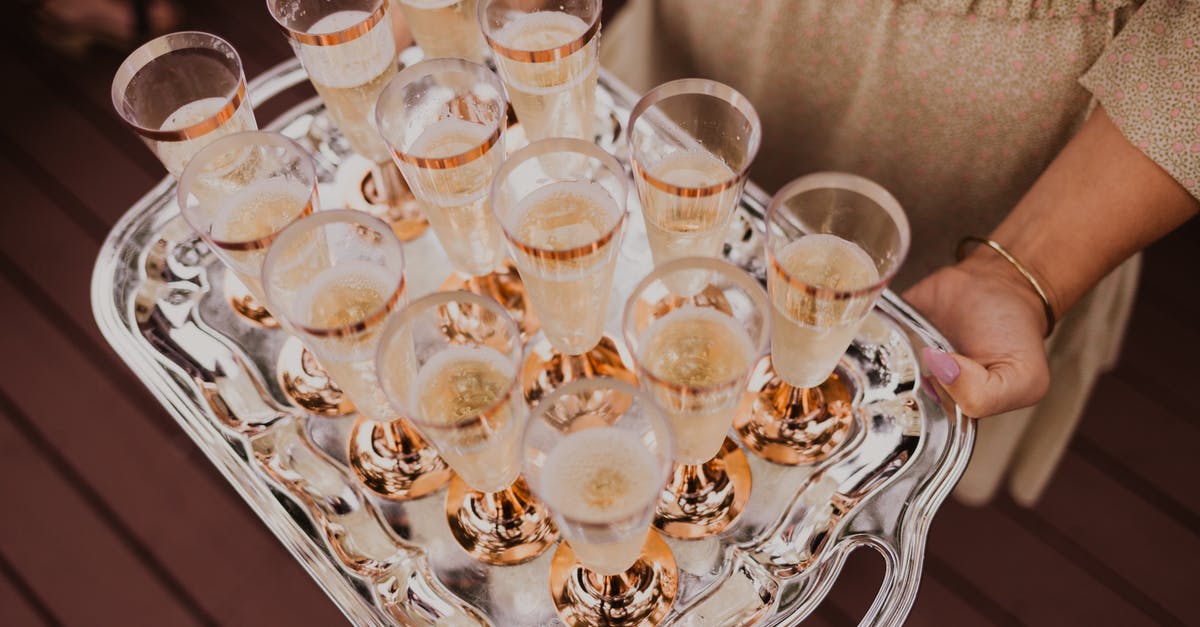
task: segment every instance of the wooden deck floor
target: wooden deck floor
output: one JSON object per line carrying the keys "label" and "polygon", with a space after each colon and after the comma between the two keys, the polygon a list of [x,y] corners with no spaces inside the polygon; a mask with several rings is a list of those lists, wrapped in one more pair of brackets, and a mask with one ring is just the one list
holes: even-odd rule
{"label": "wooden deck floor", "polygon": [[[4,20],[0,72],[12,89],[0,102],[0,180],[9,203],[0,210],[0,470],[0,625],[335,625],[342,616],[108,348],[92,321],[88,292],[92,262],[108,229],[131,204],[163,175],[161,166],[110,110],[108,84],[121,55],[97,53],[84,60],[66,60],[33,45],[27,21]],[[1100,382],[1081,429],[1039,507],[1025,510],[1005,499],[980,510],[947,503],[933,525],[926,571],[910,625],[1200,625],[1196,583],[1200,578],[1200,455],[1200,400],[1191,387],[1200,381],[1200,303],[1193,278],[1200,265],[1200,224],[1195,220],[1148,251],[1138,303],[1120,366]],[[240,50],[250,77],[292,54],[258,1],[216,0],[192,5],[189,26],[222,34]],[[837,588],[807,625],[854,625],[867,607],[882,576],[882,562],[864,553],[852,558]]]}

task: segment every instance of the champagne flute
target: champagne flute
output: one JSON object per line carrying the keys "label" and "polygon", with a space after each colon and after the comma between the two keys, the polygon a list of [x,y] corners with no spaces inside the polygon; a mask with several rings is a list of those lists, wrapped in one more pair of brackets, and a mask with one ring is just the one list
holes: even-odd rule
{"label": "champagne flute", "polygon": [[416,197],[420,200],[434,232],[458,274],[448,285],[488,296],[507,306],[527,338],[537,333],[537,319],[528,310],[523,286],[512,267],[504,265],[505,243],[499,224],[491,213],[488,196],[494,176],[504,158],[507,103],[503,86],[496,75],[484,66],[460,59],[443,58],[423,61],[401,71],[386,87],[375,108],[376,125]]}
{"label": "champagne flute", "polygon": [[487,47],[484,41],[476,15],[476,0],[398,0],[398,5],[416,42],[423,49],[426,59],[441,58],[461,58],[477,63],[483,63]]}
{"label": "champagne flute", "polygon": [[[196,153],[182,173],[177,190],[177,202],[186,221],[248,291],[254,302],[266,303],[260,279],[262,267],[270,244],[287,225],[319,209],[316,168],[308,152],[289,138],[275,132],[247,131],[221,137]],[[336,416],[354,411],[352,405],[295,338],[288,338],[277,361],[277,370],[282,390],[293,403],[314,414]]]}
{"label": "champagne flute", "polygon": [[672,463],[674,437],[670,425],[651,399],[632,385],[609,377],[576,380],[553,391],[537,405],[524,434],[523,473],[531,488],[551,512],[564,539],[553,556],[550,575],[551,594],[560,617],[568,625],[633,625],[658,624],[668,612],[677,594],[678,572],[672,551],[657,534],[649,532],[649,525]]}
{"label": "champagne flute", "polygon": [[[257,129],[252,105],[247,98],[244,72],[239,55],[229,43],[217,36],[202,32],[186,31],[164,35],[144,44],[126,58],[115,73],[110,92],[114,109],[159,159],[172,177],[178,179],[193,155],[212,141],[229,134]],[[245,320],[264,326],[274,326],[275,322],[261,304],[232,273],[227,273],[224,283],[226,299],[235,312]]]}
{"label": "champagne flute", "polygon": [[801,177],[782,188],[770,202],[765,221],[769,295],[772,303],[771,360],[760,365],[751,387],[758,398],[735,419],[735,426],[747,447],[769,460],[785,464],[809,463],[828,455],[845,439],[852,425],[851,391],[844,376],[834,370],[881,293],[903,263],[911,243],[908,220],[898,201],[880,185],[852,173],[822,172]]}
{"label": "champagne flute", "polygon": [[497,218],[545,335],[545,340],[532,348],[525,367],[526,394],[531,402],[548,390],[545,386],[531,392],[530,385],[536,380],[554,385],[574,377],[602,372],[619,377],[629,374],[615,343],[602,333],[625,221],[627,189],[625,172],[616,159],[588,141],[560,138],[537,141],[513,153],[496,174],[491,193],[491,207]]}
{"label": "champagne flute", "polygon": [[632,109],[628,130],[631,159],[652,256],[656,264],[691,256],[719,257],[749,169],[761,143],[761,125],[755,109],[745,97],[727,85],[705,79],[682,79],[663,84],[647,92]]}
{"label": "champagne flute", "polygon": [[519,327],[497,302],[469,292],[453,291],[433,293],[411,303],[390,322],[382,335],[376,363],[382,388],[396,410],[408,417],[456,472],[446,496],[446,517],[452,534],[468,555],[490,564],[509,565],[527,562],[544,552],[558,538],[552,522],[520,476],[520,440],[528,414],[519,382],[519,370],[524,355]]}
{"label": "champagne flute", "polygon": [[[641,387],[662,407],[676,435],[676,463],[657,510],[655,526],[668,535],[688,539],[713,535],[728,527],[743,511],[751,491],[750,465],[741,449],[726,436],[744,396],[750,372],[767,350],[770,326],[770,306],[766,292],[752,276],[730,264],[716,259],[692,257],[661,264],[636,286],[625,307],[622,324],[625,341],[633,356]],[[686,291],[677,287],[686,282]]]}
{"label": "champagne flute", "polygon": [[450,472],[435,451],[387,401],[376,374],[376,352],[386,317],[405,302],[405,266],[401,243],[385,223],[361,212],[346,210],[324,210],[297,221],[285,229],[270,246],[263,268],[262,282],[268,305],[285,327],[313,353],[360,412],[350,435],[349,465],[369,489],[386,498],[400,500],[418,498],[437,489],[449,479]]}
{"label": "champagne flute", "polygon": [[593,124],[599,62],[598,52],[601,0],[478,0],[478,19],[484,35],[495,54],[498,69],[506,84],[517,117],[531,141],[555,137],[565,137],[594,141]]}
{"label": "champagne flute", "polygon": [[390,157],[387,145],[378,135],[371,122],[373,108],[384,87],[397,72],[397,53],[389,12],[390,0],[266,0],[273,17],[283,29],[316,90],[324,102],[329,116],[341,131],[358,156],[351,156],[338,164],[338,186],[347,205],[384,219],[401,239],[408,240],[421,235],[426,224],[422,215],[414,211],[411,195]]}

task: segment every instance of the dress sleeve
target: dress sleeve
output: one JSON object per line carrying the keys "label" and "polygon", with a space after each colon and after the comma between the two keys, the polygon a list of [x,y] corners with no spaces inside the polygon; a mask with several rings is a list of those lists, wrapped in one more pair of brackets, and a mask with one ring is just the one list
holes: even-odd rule
{"label": "dress sleeve", "polygon": [[1107,48],[1100,58],[1079,81],[1093,94],[1126,137],[1181,184],[1196,198],[1200,199],[1200,0],[1148,0]]}

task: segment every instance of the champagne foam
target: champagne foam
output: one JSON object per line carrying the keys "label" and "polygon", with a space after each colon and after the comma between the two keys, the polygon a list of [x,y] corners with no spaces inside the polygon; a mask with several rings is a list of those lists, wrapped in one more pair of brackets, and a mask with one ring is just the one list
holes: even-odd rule
{"label": "champagne foam", "polygon": [[217,210],[211,229],[211,236],[216,240],[230,242],[254,241],[272,234],[286,226],[298,216],[307,205],[310,190],[302,184],[281,178],[274,178],[251,184],[228,197]]}
{"label": "champagne foam", "polygon": [[602,524],[636,516],[653,501],[662,487],[656,458],[631,432],[612,427],[600,427],[569,434],[549,453],[541,473],[546,498],[567,518],[590,523]]}
{"label": "champagne foam", "polygon": [[703,386],[715,385],[728,382],[748,372],[754,357],[754,346],[746,331],[736,319],[712,308],[688,306],[673,311],[652,323],[643,333],[639,341],[640,350],[639,360],[656,376],[676,385]]}
{"label": "champagne foam", "polygon": [[672,185],[694,188],[711,186],[731,179],[736,175],[724,162],[709,152],[697,150],[677,151],[656,162],[649,170],[654,177]]}
{"label": "champagne foam", "polygon": [[570,181],[553,183],[537,189],[521,201],[514,212],[519,216],[517,223],[517,232],[523,241],[538,248],[553,250],[569,250],[595,242],[612,229],[620,212],[618,205],[605,188],[598,183]]}
{"label": "champagne foam", "polygon": [[810,234],[802,237],[786,245],[776,256],[779,264],[791,277],[806,284],[818,287],[843,291],[855,290],[869,287],[879,281],[879,274],[875,263],[868,253],[856,244],[832,234]]}

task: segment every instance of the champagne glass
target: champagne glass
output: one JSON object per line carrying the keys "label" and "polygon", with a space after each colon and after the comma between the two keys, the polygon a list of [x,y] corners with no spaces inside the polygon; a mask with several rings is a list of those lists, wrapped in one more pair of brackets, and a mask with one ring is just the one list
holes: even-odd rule
{"label": "champagne glass", "polygon": [[756,400],[735,418],[735,426],[746,446],[770,461],[786,464],[808,463],[826,457],[845,439],[852,425],[851,390],[845,377],[834,370],[883,290],[904,262],[911,241],[908,220],[898,201],[880,185],[852,173],[822,172],[802,177],[781,188],[769,205],[765,221],[769,295],[772,303],[771,359],[761,364],[750,386]]}
{"label": "champagne glass", "polygon": [[600,26],[601,0],[478,0],[478,19],[484,35],[495,54],[498,69],[506,84],[517,117],[531,141],[555,137],[566,137],[594,141],[593,124],[598,72],[598,37]]}
{"label": "champagne glass", "polygon": [[591,143],[576,139],[557,138],[537,141],[513,153],[497,172],[491,193],[491,207],[498,220],[545,335],[544,342],[534,346],[525,367],[526,395],[532,401],[548,390],[544,388],[531,392],[528,385],[536,379],[555,385],[580,374],[629,373],[613,341],[602,333],[626,216],[627,185],[624,170],[614,158]]}
{"label": "champagne glass", "polygon": [[347,205],[384,219],[402,240],[414,239],[424,231],[426,223],[411,201],[412,197],[390,156],[387,145],[378,135],[371,122],[374,105],[388,81],[397,73],[397,53],[389,12],[390,0],[267,0],[268,9],[284,31],[316,90],[324,102],[329,116],[341,131],[357,155],[348,157],[338,164],[337,183]]}
{"label": "champagne glass", "polygon": [[524,434],[523,473],[534,493],[547,505],[564,539],[553,556],[550,575],[551,594],[559,615],[567,625],[635,625],[658,624],[668,612],[677,594],[678,572],[674,558],[666,543],[648,528],[671,466],[674,438],[671,427],[653,401],[634,386],[608,377],[576,380],[552,392],[538,404]]}
{"label": "champagne glass", "polygon": [[[719,257],[749,169],[761,143],[761,125],[755,109],[743,95],[722,83],[703,79],[682,79],[663,84],[647,92],[632,109],[628,130],[632,169],[635,177],[652,256],[656,264],[691,256]],[[686,280],[686,274],[676,280]]]}
{"label": "champagne glass", "polygon": [[277,237],[267,254],[261,279],[269,308],[279,317],[281,323],[313,353],[360,412],[350,435],[349,456],[351,467],[368,488],[386,498],[400,500],[422,497],[448,482],[450,472],[435,451],[387,401],[376,375],[376,352],[386,317],[405,302],[405,266],[401,243],[385,222],[358,211],[328,209],[294,222]]}
{"label": "champagne glass", "polygon": [[446,516],[452,535],[469,555],[490,564],[509,565],[527,562],[544,552],[558,537],[551,520],[520,478],[520,440],[528,414],[519,383],[519,370],[524,356],[520,328],[496,301],[466,291],[437,292],[412,302],[387,325],[379,346],[377,366],[382,388],[396,410],[408,417],[456,472],[446,496]]}
{"label": "champagne glass", "polygon": [[494,177],[505,157],[504,140],[508,105],[502,83],[495,74],[482,65],[459,59],[446,58],[423,61],[403,70],[386,86],[375,108],[375,121],[380,134],[390,146],[394,159],[423,208],[438,239],[458,274],[451,287],[467,289],[493,298],[506,305],[528,338],[537,332],[537,319],[527,312],[523,286],[511,267],[503,268],[505,248],[502,230],[490,210],[488,195]]}
{"label": "champagne glass", "polygon": [[[266,302],[260,279],[262,267],[270,244],[287,225],[319,209],[316,170],[311,156],[291,139],[275,132],[247,131],[221,137],[197,152],[184,169],[177,188],[177,202],[186,221],[248,291],[247,298],[257,303]],[[353,406],[329,380],[320,366],[295,338],[289,338],[280,353],[277,368],[282,390],[297,405],[314,414],[336,416],[353,411]]]}
{"label": "champagne glass", "polygon": [[[740,448],[726,436],[744,396],[751,371],[767,350],[770,326],[770,307],[766,292],[752,276],[727,262],[694,256],[661,264],[636,286],[625,307],[622,324],[625,341],[633,356],[641,387],[664,411],[676,434],[675,465],[657,510],[655,526],[668,535],[688,539],[712,535],[728,527],[744,509],[750,495],[751,479],[748,462]],[[687,284],[687,290],[677,289],[681,282]]]}
{"label": "champagne glass", "polygon": [[416,42],[423,49],[426,59],[441,58],[461,58],[477,63],[483,63],[487,47],[484,41],[476,15],[476,0],[398,0],[398,5]]}
{"label": "champagne glass", "polygon": [[[168,34],[147,42],[128,56],[116,71],[111,88],[113,108],[160,160],[171,176],[178,179],[194,154],[211,142],[226,135],[258,128],[252,106],[247,97],[244,73],[239,55],[227,41],[209,33],[187,31]],[[235,312],[245,320],[264,326],[274,326],[275,322],[261,304],[232,273],[227,273],[224,283],[226,298]]]}

